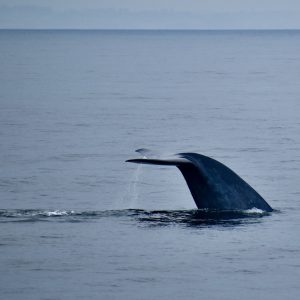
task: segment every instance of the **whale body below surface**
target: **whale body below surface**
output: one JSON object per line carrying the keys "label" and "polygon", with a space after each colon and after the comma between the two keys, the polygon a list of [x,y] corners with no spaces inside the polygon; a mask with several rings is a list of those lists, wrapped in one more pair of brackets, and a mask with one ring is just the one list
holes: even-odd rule
{"label": "whale body below surface", "polygon": [[269,212],[273,211],[268,203],[247,183],[243,179],[230,169],[221,163],[209,157],[195,153],[179,153],[169,157],[159,157],[148,158],[148,155],[153,153],[149,150],[145,149],[138,149],[137,152],[143,155],[143,158],[132,159],[125,161],[134,163],[158,165],[167,165],[176,166],[181,172],[185,179],[196,204],[199,209],[226,210],[246,210],[255,208]]}

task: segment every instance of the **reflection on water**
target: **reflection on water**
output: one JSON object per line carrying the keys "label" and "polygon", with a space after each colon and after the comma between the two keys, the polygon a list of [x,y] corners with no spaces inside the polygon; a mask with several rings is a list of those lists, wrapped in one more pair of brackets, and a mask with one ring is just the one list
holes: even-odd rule
{"label": "reflection on water", "polygon": [[149,211],[151,212],[144,211],[137,217],[138,221],[145,224],[147,223],[152,226],[162,226],[176,224],[183,224],[189,226],[206,226],[204,227],[217,225],[226,226],[233,226],[252,223],[260,222],[262,217],[270,215],[270,213],[263,212],[233,211],[223,211],[201,210],[181,210],[177,211]]}

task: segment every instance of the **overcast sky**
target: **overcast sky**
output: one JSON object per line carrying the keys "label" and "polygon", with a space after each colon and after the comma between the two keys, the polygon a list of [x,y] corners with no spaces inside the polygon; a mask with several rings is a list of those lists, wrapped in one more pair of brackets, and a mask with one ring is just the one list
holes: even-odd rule
{"label": "overcast sky", "polygon": [[189,28],[198,29],[249,29],[300,28],[300,0],[71,0],[67,1],[57,0],[0,0],[0,28],[116,28],[120,29],[135,28],[150,28],[185,29]]}

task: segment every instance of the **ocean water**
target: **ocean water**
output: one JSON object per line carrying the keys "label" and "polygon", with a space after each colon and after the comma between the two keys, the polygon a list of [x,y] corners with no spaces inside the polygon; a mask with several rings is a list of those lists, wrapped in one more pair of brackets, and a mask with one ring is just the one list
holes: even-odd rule
{"label": "ocean water", "polygon": [[[0,30],[0,41],[0,294],[3,299],[197,299],[299,299],[300,253],[300,31],[18,31]],[[176,168],[164,166],[141,166],[125,163],[126,159],[138,156],[134,151],[142,146],[162,153],[195,152],[210,156],[229,166],[258,191],[276,211],[267,215],[256,210],[235,214],[204,213],[197,210],[183,178]]]}

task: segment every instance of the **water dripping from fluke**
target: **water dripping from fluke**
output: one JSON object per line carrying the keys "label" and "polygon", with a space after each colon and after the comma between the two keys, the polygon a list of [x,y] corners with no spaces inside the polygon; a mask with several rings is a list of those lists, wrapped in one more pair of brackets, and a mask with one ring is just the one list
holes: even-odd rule
{"label": "water dripping from fluke", "polygon": [[139,194],[138,185],[140,181],[140,178],[142,170],[142,165],[137,165],[136,169],[133,172],[128,184],[127,190],[123,198],[123,203],[122,208],[127,209],[134,209],[138,206]]}

